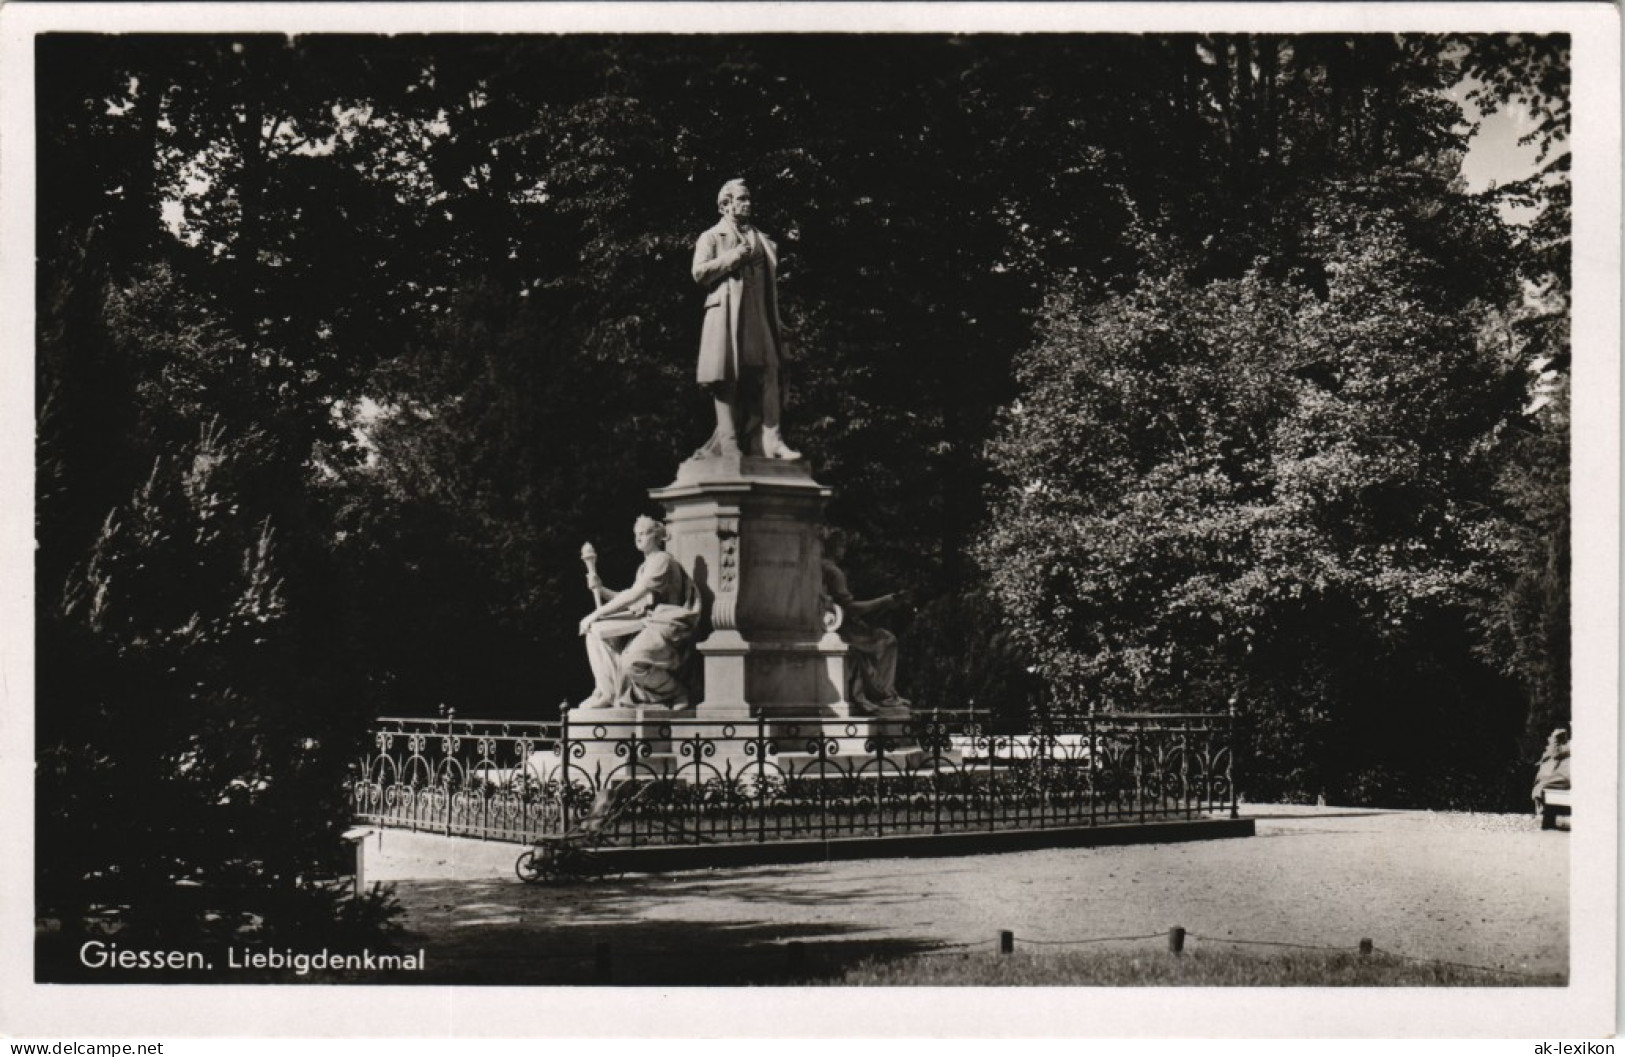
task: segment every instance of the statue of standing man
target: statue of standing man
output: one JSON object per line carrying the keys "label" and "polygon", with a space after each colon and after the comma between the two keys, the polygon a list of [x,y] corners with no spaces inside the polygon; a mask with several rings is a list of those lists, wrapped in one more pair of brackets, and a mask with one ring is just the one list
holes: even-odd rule
{"label": "statue of standing man", "polygon": [[714,434],[695,455],[702,457],[741,453],[785,460],[801,458],[782,439],[780,422],[781,400],[780,377],[782,342],[776,287],[776,245],[750,224],[751,194],[741,179],[727,182],[717,195],[721,221],[698,237],[692,268],[694,280],[707,290],[697,380],[713,397],[717,422]]}

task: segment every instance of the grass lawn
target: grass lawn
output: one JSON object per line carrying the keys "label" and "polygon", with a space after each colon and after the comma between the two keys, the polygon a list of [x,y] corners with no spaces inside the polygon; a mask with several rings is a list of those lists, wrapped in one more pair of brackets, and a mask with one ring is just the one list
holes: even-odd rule
{"label": "grass lawn", "polygon": [[1163,950],[1105,950],[998,953],[984,951],[924,955],[881,962],[864,962],[828,983],[838,986],[1337,986],[1362,987],[1419,986],[1565,986],[1563,974],[1517,975],[1407,960],[1379,953],[1364,957],[1354,952],[1293,951],[1262,953],[1193,949],[1178,957]]}

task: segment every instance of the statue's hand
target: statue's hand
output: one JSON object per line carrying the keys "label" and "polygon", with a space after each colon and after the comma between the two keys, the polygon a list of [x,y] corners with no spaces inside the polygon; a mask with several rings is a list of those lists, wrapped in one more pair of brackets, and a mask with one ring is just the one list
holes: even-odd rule
{"label": "statue's hand", "polygon": [[583,637],[587,634],[591,626],[595,620],[594,616],[589,615],[580,622],[578,630],[578,634]]}

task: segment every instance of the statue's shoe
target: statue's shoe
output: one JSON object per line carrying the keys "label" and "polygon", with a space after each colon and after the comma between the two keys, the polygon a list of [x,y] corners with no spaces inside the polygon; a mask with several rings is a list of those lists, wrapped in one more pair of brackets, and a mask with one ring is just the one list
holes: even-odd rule
{"label": "statue's shoe", "polygon": [[656,708],[674,711],[681,711],[691,708],[691,702],[685,697],[681,699],[668,701],[662,700],[641,700],[628,696],[621,699],[617,707],[628,708]]}
{"label": "statue's shoe", "polygon": [[908,701],[899,696],[894,696],[878,703],[866,701],[857,702],[872,717],[884,719],[907,719],[912,715],[911,707]]}
{"label": "statue's shoe", "polygon": [[718,434],[714,433],[701,447],[694,452],[692,458],[698,460],[740,455],[740,450],[737,438],[732,434]]}
{"label": "statue's shoe", "polygon": [[773,459],[789,461],[800,459],[801,454],[784,443],[778,429],[774,427],[764,427],[762,436],[763,455]]}
{"label": "statue's shoe", "polygon": [[596,691],[586,699],[581,702],[578,708],[585,709],[603,709],[613,707],[613,702],[601,694]]}

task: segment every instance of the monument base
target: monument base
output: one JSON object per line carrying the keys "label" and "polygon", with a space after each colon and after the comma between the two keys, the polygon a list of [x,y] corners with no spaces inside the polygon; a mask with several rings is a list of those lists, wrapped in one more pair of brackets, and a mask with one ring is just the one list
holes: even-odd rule
{"label": "monument base", "polygon": [[814,480],[804,460],[778,460],[734,454],[692,458],[682,463],[672,484],[649,492],[666,510],[664,549],[689,575],[705,616],[693,647],[703,688],[689,687],[697,704],[692,713],[666,708],[620,706],[572,710],[569,721],[602,729],[601,741],[663,742],[648,727],[678,716],[735,725],[763,717],[868,724],[908,718],[907,707],[875,708],[850,700],[856,655],[836,631],[839,616],[826,594],[822,516],[831,491]]}
{"label": "monument base", "polygon": [[650,493],[666,510],[667,548],[690,572],[701,593],[709,619],[709,634],[696,646],[703,663],[704,697],[695,714],[703,718],[736,721],[759,715],[813,716],[843,719],[862,714],[845,699],[848,646],[823,626],[822,510],[831,492],[813,479],[804,460],[785,461],[742,455],[690,459],[682,464],[673,483]]}

